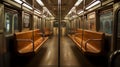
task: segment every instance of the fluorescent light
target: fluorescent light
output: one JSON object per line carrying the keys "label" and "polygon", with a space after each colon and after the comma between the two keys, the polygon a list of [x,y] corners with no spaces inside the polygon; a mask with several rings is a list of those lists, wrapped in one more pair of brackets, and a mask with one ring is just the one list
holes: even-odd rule
{"label": "fluorescent light", "polygon": [[24,3],[20,0],[13,0],[20,4]]}
{"label": "fluorescent light", "polygon": [[73,7],[69,12],[68,14],[71,14],[75,9],[75,7]]}
{"label": "fluorescent light", "polygon": [[31,9],[33,8],[28,5],[24,3],[23,6],[27,7],[27,8]]}
{"label": "fluorescent light", "polygon": [[[24,3],[24,4],[22,5],[29,9],[31,9],[33,8],[28,5]],[[22,4],[23,2],[20,0],[13,0],[20,4]]]}
{"label": "fluorescent light", "polygon": [[38,10],[34,10],[35,13],[40,14],[41,14]]}
{"label": "fluorescent light", "polygon": [[78,0],[69,12],[68,15],[75,11],[76,11],[76,6],[77,6],[84,0]]}
{"label": "fluorescent light", "polygon": [[74,6],[78,6],[83,0],[78,0],[75,4]]}
{"label": "fluorescent light", "polygon": [[84,12],[83,10],[82,10],[77,13],[80,14]]}
{"label": "fluorescent light", "polygon": [[71,9],[68,14],[71,14],[72,13],[72,9]]}
{"label": "fluorescent light", "polygon": [[61,0],[58,0],[58,4],[60,5],[61,4]]}
{"label": "fluorescent light", "polygon": [[92,7],[100,3],[100,1],[98,0],[96,1],[86,8],[86,9],[90,9]]}
{"label": "fluorescent light", "polygon": [[49,10],[45,7],[43,7],[44,10],[48,12],[48,14],[52,16],[52,15]]}
{"label": "fluorescent light", "polygon": [[40,0],[35,0],[40,4],[38,5],[44,6],[43,2]]}

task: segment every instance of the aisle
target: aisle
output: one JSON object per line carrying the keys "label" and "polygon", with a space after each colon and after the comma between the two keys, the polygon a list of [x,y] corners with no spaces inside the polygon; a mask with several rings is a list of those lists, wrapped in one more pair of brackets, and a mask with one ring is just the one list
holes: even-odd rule
{"label": "aisle", "polygon": [[[99,67],[97,66],[93,66],[93,64],[91,64],[91,63],[84,55],[83,57],[83,53],[82,55],[80,51],[75,45],[75,43],[73,43],[73,41],[67,37],[61,37],[60,52],[60,67]],[[58,67],[58,39],[57,37],[53,37],[47,41],[46,42],[40,50],[40,51],[30,62],[27,66],[24,67]]]}

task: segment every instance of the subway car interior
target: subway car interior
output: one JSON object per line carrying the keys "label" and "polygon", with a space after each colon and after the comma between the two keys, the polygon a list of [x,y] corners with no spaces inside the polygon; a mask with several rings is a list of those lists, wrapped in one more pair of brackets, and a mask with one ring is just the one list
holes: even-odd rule
{"label": "subway car interior", "polygon": [[120,0],[0,0],[0,67],[120,67]]}

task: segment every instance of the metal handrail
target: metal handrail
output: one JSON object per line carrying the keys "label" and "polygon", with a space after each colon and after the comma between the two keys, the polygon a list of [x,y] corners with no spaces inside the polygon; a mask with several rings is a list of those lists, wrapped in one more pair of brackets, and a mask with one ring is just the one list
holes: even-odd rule
{"label": "metal handrail", "polygon": [[88,43],[91,41],[102,41],[102,39],[89,39],[85,41],[85,49],[87,52],[87,44],[88,46],[87,42]]}
{"label": "metal handrail", "polygon": [[115,51],[110,55],[109,60],[109,67],[114,67],[114,61],[119,54],[120,56],[120,50],[117,50]]}

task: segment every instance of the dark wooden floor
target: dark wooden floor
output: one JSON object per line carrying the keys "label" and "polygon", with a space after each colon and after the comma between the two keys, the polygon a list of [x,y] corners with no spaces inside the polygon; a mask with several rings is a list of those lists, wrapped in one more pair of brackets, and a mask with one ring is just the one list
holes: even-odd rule
{"label": "dark wooden floor", "polygon": [[106,67],[106,63],[104,62],[108,62],[106,60],[102,58],[103,59],[99,58],[91,57],[89,58],[83,55],[80,51],[75,45],[76,44],[72,42],[72,40],[67,37],[63,36],[65,37],[61,37],[60,46],[60,60],[58,60],[58,38],[54,36],[54,37],[51,38],[47,41],[46,42],[42,47],[39,52],[39,53],[34,56],[25,66],[26,67],[58,67],[58,61],[60,61],[60,67]]}
{"label": "dark wooden floor", "polygon": [[106,63],[103,62],[107,60],[105,59],[103,58],[105,57],[92,57],[94,56],[88,57],[83,55],[80,50],[76,45],[75,47],[75,43],[71,42],[73,41],[71,40],[67,37],[61,37],[61,41],[60,52],[61,52],[60,55],[61,67],[106,67]]}

